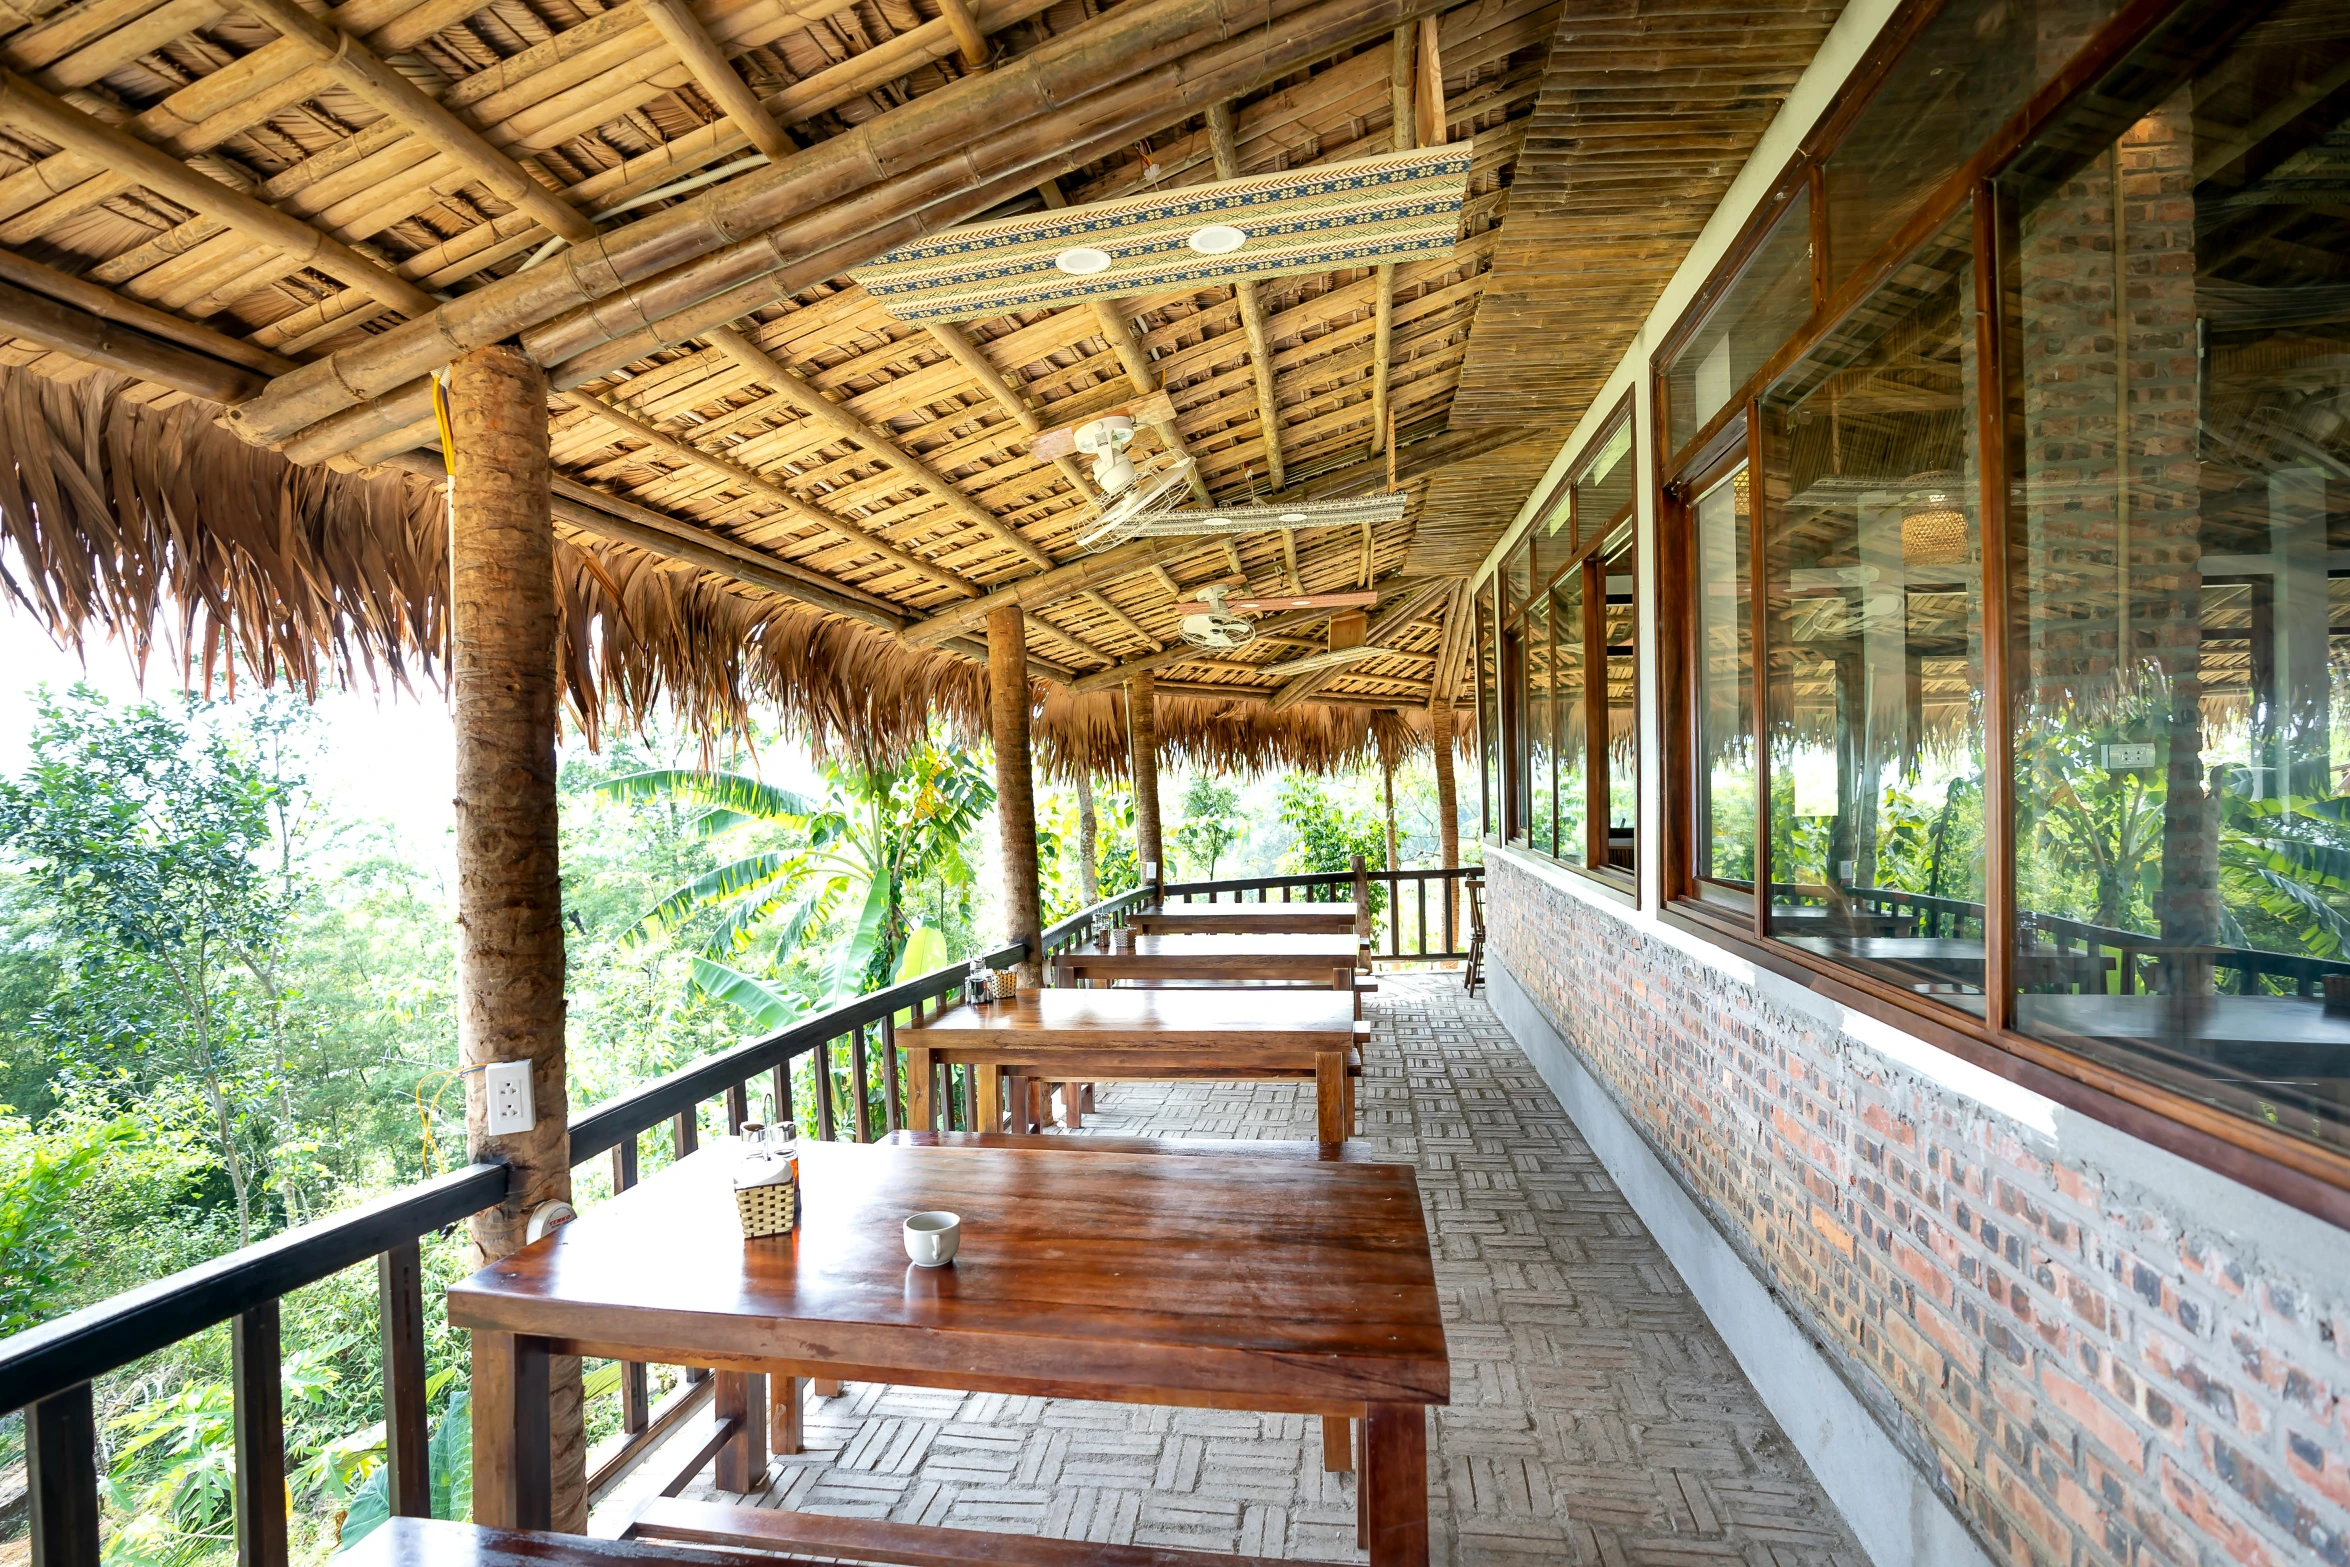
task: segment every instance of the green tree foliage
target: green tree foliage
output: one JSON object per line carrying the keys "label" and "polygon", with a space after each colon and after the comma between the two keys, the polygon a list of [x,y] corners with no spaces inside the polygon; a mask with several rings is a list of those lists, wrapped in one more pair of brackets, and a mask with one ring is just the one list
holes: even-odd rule
{"label": "green tree foliage", "polygon": [[98,1173],[106,1153],[137,1135],[137,1127],[126,1119],[45,1136],[34,1133],[22,1118],[0,1114],[0,1338],[39,1323],[86,1260],[77,1238],[83,1216],[76,1198]]}
{"label": "green tree foliage", "polygon": [[1220,857],[1245,834],[1246,823],[1239,813],[1239,791],[1204,772],[1192,774],[1180,803],[1185,819],[1172,835],[1178,848],[1183,851],[1194,873],[1213,880]]}
{"label": "green tree foliage", "polygon": [[[1294,836],[1294,844],[1281,858],[1282,869],[1294,873],[1348,872],[1354,856],[1361,855],[1369,869],[1385,869],[1385,834],[1381,818],[1367,811],[1351,811],[1336,801],[1322,779],[1298,773],[1284,780],[1278,799],[1279,820]],[[1386,900],[1385,886],[1373,885],[1370,902],[1373,916],[1383,911]],[[1352,895],[1344,888],[1329,895],[1340,901]]]}

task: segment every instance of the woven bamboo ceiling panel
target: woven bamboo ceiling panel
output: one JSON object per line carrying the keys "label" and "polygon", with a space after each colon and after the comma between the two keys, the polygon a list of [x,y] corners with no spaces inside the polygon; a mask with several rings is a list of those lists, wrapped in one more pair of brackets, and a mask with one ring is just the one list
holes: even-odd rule
{"label": "woven bamboo ceiling panel", "polygon": [[1451,418],[1457,426],[1547,421],[1564,433],[1612,369],[1842,10],[1842,0],[1798,0],[1784,5],[1726,5],[1717,0],[1633,0],[1626,4],[1572,10],[1550,50],[1513,193],[1512,222],[1498,252]]}
{"label": "woven bamboo ceiling panel", "polygon": [[[853,708],[860,666],[908,690],[967,693],[986,606],[1017,594],[1035,668],[1079,699],[1149,668],[1173,696],[1261,704],[1257,713],[1449,701],[1451,581],[1413,556],[1431,478],[1532,432],[1460,428],[1455,401],[1496,260],[1512,242],[1529,129],[1556,95],[1558,0],[1475,0],[1438,11],[1433,53],[1400,0],[1002,0],[977,12],[936,0],[216,0],[17,0],[0,10],[0,362],[82,391],[90,430],[128,428],[113,406],[196,412],[141,427],[181,432],[180,466],[151,489],[208,482],[223,426],[244,437],[240,505],[269,472],[339,564],[326,574],[244,542],[245,616],[367,579],[383,498],[438,474],[429,377],[471,346],[516,341],[549,371],[557,525],[580,604],[605,617],[567,658],[639,693],[670,683],[737,710],[743,649],[761,641],[774,680],[823,682],[834,710]],[[1325,169],[1431,145],[1453,184],[1447,249],[1371,268],[1350,257],[1246,281],[1183,277],[1108,301],[1040,300],[951,323],[903,321],[849,274],[872,259],[963,224],[1032,223],[1050,209],[1250,180],[1305,187]],[[1204,503],[1272,507],[1395,490],[1408,504],[1393,522],[1152,540],[1087,552],[1096,501],[1080,464],[1030,452],[1034,435],[1158,393],[1165,413],[1141,440],[1194,458]],[[1320,618],[1277,621],[1240,653],[1206,656],[1175,641],[1173,605],[1215,580],[1268,593],[1377,588],[1368,654],[1339,668],[1283,669],[1328,645]],[[106,454],[89,444],[81,485],[49,492],[107,505]],[[1394,106],[1438,87],[1441,124],[1396,125]],[[77,512],[63,502],[5,522],[23,540]],[[1749,30],[1774,62],[1801,29],[1755,21]],[[61,465],[77,450],[45,401]],[[434,634],[416,611],[410,653]]]}

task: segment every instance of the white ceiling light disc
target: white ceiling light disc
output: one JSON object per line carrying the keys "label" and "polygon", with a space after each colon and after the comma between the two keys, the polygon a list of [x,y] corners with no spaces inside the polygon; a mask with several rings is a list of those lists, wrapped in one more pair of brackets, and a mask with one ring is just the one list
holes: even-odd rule
{"label": "white ceiling light disc", "polygon": [[1309,520],[1307,513],[1291,511],[1281,513],[1278,519],[1281,523],[1288,524],[1302,523]]}
{"label": "white ceiling light disc", "polygon": [[1202,255],[1224,255],[1236,250],[1244,244],[1247,238],[1245,231],[1229,225],[1211,224],[1194,231],[1187,241],[1190,248]]}
{"label": "white ceiling light disc", "polygon": [[1060,252],[1055,258],[1055,267],[1065,274],[1073,276],[1091,276],[1107,270],[1113,262],[1108,252],[1089,246],[1075,246]]}

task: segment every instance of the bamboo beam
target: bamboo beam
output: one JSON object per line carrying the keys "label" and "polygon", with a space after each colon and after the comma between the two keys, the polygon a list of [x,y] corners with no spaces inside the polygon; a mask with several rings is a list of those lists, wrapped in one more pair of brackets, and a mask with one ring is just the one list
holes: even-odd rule
{"label": "bamboo beam", "polygon": [[[1377,267],[1373,354],[1370,451],[1376,455],[1389,440],[1389,388],[1391,374],[1396,263],[1388,262]],[[1412,65],[1414,28],[1398,26],[1390,37],[1390,74],[1391,145],[1396,151],[1409,150],[1413,143]]]}
{"label": "bamboo beam", "polygon": [[1023,985],[1041,985],[1043,977],[1038,855],[1029,726],[1032,701],[1021,607],[1011,603],[992,612],[988,619],[989,695],[997,796],[997,810],[1004,879],[1006,936],[1027,945],[1026,955],[1018,966]]}
{"label": "bamboo beam", "polygon": [[965,66],[972,71],[985,70],[989,59],[989,49],[970,6],[965,0],[940,0],[940,9],[956,40]]}
{"label": "bamboo beam", "polygon": [[1155,559],[1189,553],[1197,548],[1197,540],[1135,539],[1102,552],[1011,583],[975,599],[947,607],[907,628],[908,641],[917,645],[940,643],[968,631],[1003,603],[1015,603],[1031,610],[1147,567]]}
{"label": "bamboo beam", "polygon": [[830,400],[800,373],[784,365],[732,327],[718,327],[705,334],[708,341],[836,437],[849,440],[941,498],[960,517],[1016,551],[1030,564],[1048,570],[1053,564],[1051,556],[993,514],[919,456],[907,451],[891,435]]}
{"label": "bamboo beam", "polygon": [[863,532],[800,499],[795,493],[746,465],[700,449],[607,402],[577,395],[564,399],[567,405],[587,414],[627,436],[642,440],[664,456],[717,473],[782,506],[795,523],[819,528],[839,540],[882,555],[896,564],[967,597],[979,592],[952,571],[874,535]]}
{"label": "bamboo beam", "polygon": [[[456,462],[450,485],[451,701],[455,743],[458,1019],[461,1061],[469,1067],[528,1061],[535,1125],[528,1131],[492,1135],[483,1074],[466,1078],[467,1145],[472,1158],[506,1165],[510,1175],[504,1200],[469,1221],[478,1261],[494,1261],[522,1248],[532,1213],[571,1194],[565,1042],[565,957],[556,782],[559,626],[548,493],[547,387],[543,371],[515,348],[495,346],[463,356],[452,366],[450,411]],[[514,1487],[491,1487],[477,1498],[486,1518],[511,1526],[584,1531],[587,1512],[580,1362],[565,1356],[550,1369],[551,1517],[520,1518]]]}
{"label": "bamboo beam", "polygon": [[1084,589],[1077,595],[1104,613],[1116,624],[1155,651],[1163,650],[1164,644],[1105,595],[1094,589]]}
{"label": "bamboo beam", "polygon": [[[1281,428],[1273,359],[1263,308],[1253,279],[1242,277],[1234,280],[1233,287],[1250,353],[1259,425],[1263,439],[1271,490],[1278,491],[1286,486],[1286,474],[1281,445]],[[1207,120],[1213,159],[1219,180],[1235,180],[1241,175],[1231,103],[1222,101],[1208,107]]]}
{"label": "bamboo beam", "polygon": [[[1026,397],[1018,392],[959,324],[945,321],[926,323],[927,330],[944,351],[976,379],[979,385],[1030,435],[1038,433],[1044,428],[1042,419]],[[1053,460],[1078,497],[1091,499],[1095,491],[1079,462],[1065,453]]]}
{"label": "bamboo beam", "polygon": [[683,0],[639,0],[640,9],[701,87],[755,148],[772,160],[781,161],[798,149],[729,61]]}
{"label": "bamboo beam", "polygon": [[[1177,642],[1149,655],[1144,655],[1081,677],[1070,684],[1071,695],[1082,695],[1116,689],[1131,677],[1176,665],[1201,662],[1215,656],[1187,643]],[[1306,610],[1271,618],[1259,624],[1258,632],[1262,636],[1314,623],[1327,618],[1330,610]],[[1251,666],[1253,673],[1267,666]]]}
{"label": "bamboo beam", "polygon": [[15,73],[0,70],[0,122],[17,125],[86,159],[135,179],[139,185],[283,252],[294,265],[314,267],[412,317],[431,315],[435,302],[426,293],[350,247],[286,213],[209,178],[175,158],[74,109]]}
{"label": "bamboo beam", "polygon": [[1439,18],[1432,13],[1418,18],[1418,53],[1415,108],[1419,119],[1418,134],[1421,147],[1438,147],[1446,144],[1448,131],[1440,47]]}
{"label": "bamboo beam", "polygon": [[[289,40],[303,47],[338,85],[479,180],[496,195],[571,244],[583,244],[595,237],[597,230],[590,218],[550,191],[470,125],[379,58],[364,43],[286,0],[238,0],[239,8],[258,17]],[[649,10],[663,0],[639,0]]]}
{"label": "bamboo beam", "polygon": [[1292,594],[1302,594],[1304,590],[1300,573],[1295,528],[1283,528],[1279,533],[1288,588]]}
{"label": "bamboo beam", "polygon": [[82,361],[217,403],[234,404],[257,394],[266,383],[264,376],[81,310],[0,281],[0,334],[28,340]]}
{"label": "bamboo beam", "polygon": [[295,368],[296,362],[242,340],[118,294],[106,288],[0,248],[0,279],[79,311],[97,321],[118,323],[154,338],[164,339],[203,356],[273,375]]}

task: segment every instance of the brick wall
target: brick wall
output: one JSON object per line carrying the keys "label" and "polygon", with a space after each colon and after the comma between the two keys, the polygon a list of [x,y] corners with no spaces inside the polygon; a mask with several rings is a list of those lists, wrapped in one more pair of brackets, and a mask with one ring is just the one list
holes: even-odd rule
{"label": "brick wall", "polygon": [[2350,1562],[2350,1277],[2295,1277],[2290,1266],[2233,1249],[2208,1220],[2049,1146],[2048,1140],[1496,856],[1488,871],[1492,953],[1569,1041],[1749,1264],[1826,1347],[1889,1431],[1942,1486],[1995,1561],[2073,1564]]}

